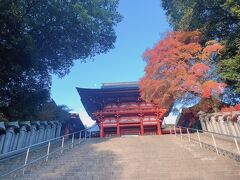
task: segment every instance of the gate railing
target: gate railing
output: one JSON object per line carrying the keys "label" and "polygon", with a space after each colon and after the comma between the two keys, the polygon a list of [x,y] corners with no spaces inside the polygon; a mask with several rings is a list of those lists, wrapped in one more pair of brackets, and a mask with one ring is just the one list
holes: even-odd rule
{"label": "gate railing", "polygon": [[175,126],[170,128],[170,134],[175,134],[175,136],[177,136],[181,138],[181,140],[186,139],[190,142],[193,143],[200,144],[198,145],[202,148],[206,148],[215,152],[222,155],[227,156],[238,161],[240,161],[240,144],[239,146],[240,141],[240,137],[236,136],[228,135],[202,130],[191,128],[184,127],[180,127],[176,128]]}
{"label": "gate railing", "polygon": [[40,161],[46,162],[54,155],[59,155],[63,154],[65,150],[73,148],[75,145],[79,145],[80,144],[84,141],[91,138],[91,131],[87,131],[90,129],[85,129],[80,131],[79,131],[65,135],[55,138],[36,144],[9,153],[9,156],[7,153],[2,155],[0,155],[0,179],[5,178],[6,178],[12,175],[16,178],[16,172],[21,172],[24,174],[27,166],[34,164]]}

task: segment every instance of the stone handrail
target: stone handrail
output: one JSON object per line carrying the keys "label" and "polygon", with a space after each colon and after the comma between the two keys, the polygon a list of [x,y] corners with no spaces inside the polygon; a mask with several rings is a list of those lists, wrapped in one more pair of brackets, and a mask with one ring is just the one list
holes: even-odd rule
{"label": "stone handrail", "polygon": [[240,137],[231,135],[227,135],[209,131],[185,127],[180,127],[176,128],[174,127],[172,132],[176,135],[180,135],[181,139],[186,138],[190,142],[196,143],[200,145],[201,149],[203,147],[214,151],[218,154],[222,154],[238,161],[240,161],[240,147],[239,145],[240,141]]}
{"label": "stone handrail", "polygon": [[[61,155],[65,149],[73,148],[75,144],[79,144],[83,141],[87,140],[87,138],[91,138],[91,131],[89,132],[90,127],[89,129],[86,129],[72,133],[61,136],[44,141],[21,149],[15,152],[19,154],[17,157],[11,158],[11,156],[5,157],[1,161],[0,159],[0,163],[4,167],[10,168],[4,171],[0,170],[0,178],[10,177],[10,175],[16,174],[20,170],[22,170],[24,175],[25,169],[26,167],[40,161],[41,160],[48,161],[48,160],[52,154],[59,152]],[[19,163],[20,162],[16,163],[13,161],[16,160],[21,161],[19,165]],[[45,151],[40,151],[36,150],[37,148],[41,150],[41,149]],[[10,162],[10,166],[8,165]],[[69,139],[67,138],[72,137]],[[3,156],[5,155],[0,155]]]}

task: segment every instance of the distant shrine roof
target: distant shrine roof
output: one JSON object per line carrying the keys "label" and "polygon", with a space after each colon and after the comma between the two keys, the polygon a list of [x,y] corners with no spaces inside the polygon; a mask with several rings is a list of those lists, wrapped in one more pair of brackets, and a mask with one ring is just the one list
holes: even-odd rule
{"label": "distant shrine roof", "polygon": [[133,88],[131,87],[135,88],[139,88],[139,82],[117,82],[113,83],[102,83],[101,89],[106,89],[110,88],[108,89],[115,88]]}
{"label": "distant shrine roof", "polygon": [[92,114],[93,112],[101,110],[104,106],[105,104],[110,103],[114,103],[121,99],[121,101],[127,101],[131,102],[133,101],[137,101],[137,100],[139,96],[139,87],[138,82],[118,82],[114,83],[102,83],[102,84],[101,88],[96,89],[84,88],[78,88],[77,86],[77,90],[81,98],[82,103],[86,110],[88,114],[92,119],[94,118]]}

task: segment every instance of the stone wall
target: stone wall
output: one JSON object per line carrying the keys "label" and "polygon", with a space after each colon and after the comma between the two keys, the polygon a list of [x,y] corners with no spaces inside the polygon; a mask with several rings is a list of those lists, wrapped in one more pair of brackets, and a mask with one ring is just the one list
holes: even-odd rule
{"label": "stone wall", "polygon": [[19,150],[25,147],[39,143],[60,136],[62,124],[56,121],[15,121],[13,122],[0,122],[0,154],[3,154],[17,150]]}
{"label": "stone wall", "polygon": [[199,112],[198,114],[201,125],[203,130],[213,132],[227,135],[236,136],[240,137],[240,111],[235,111],[233,112],[225,112],[213,113],[209,113]]}

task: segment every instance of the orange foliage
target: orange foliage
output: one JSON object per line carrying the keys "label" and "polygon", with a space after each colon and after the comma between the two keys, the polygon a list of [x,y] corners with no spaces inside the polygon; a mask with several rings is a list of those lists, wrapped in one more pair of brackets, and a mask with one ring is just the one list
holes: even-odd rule
{"label": "orange foliage", "polygon": [[192,31],[190,32],[171,32],[167,34],[165,38],[155,45],[154,49],[147,49],[143,56],[147,63],[145,70],[145,75],[140,82],[140,89],[142,98],[147,101],[153,101],[164,107],[168,108],[176,99],[188,92],[206,98],[208,98],[214,94],[220,94],[224,88],[224,84],[213,81],[210,81],[211,69],[209,65],[211,57],[213,53],[219,54],[224,47],[216,41],[208,41],[205,46],[200,45],[201,33],[198,31]]}
{"label": "orange foliage", "polygon": [[225,107],[221,109],[221,112],[227,112],[240,111],[240,104],[236,104],[238,105],[227,107]]}

